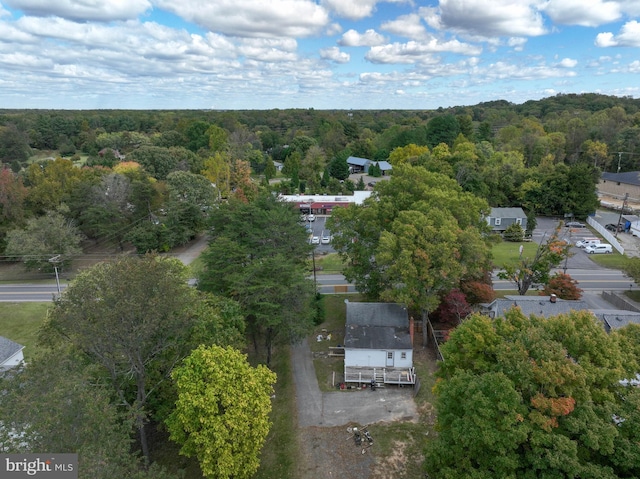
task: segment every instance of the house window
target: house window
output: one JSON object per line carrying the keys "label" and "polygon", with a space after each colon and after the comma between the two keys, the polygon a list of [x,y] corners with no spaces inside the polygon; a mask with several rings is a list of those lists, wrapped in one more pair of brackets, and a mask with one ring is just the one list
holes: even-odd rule
{"label": "house window", "polygon": [[501,225],[501,218],[495,218],[495,225],[497,226]]}
{"label": "house window", "polygon": [[516,224],[518,225],[522,225],[522,218],[516,218],[515,221]]}
{"label": "house window", "polygon": [[407,356],[406,357],[406,352],[401,352],[401,359],[405,360]]}

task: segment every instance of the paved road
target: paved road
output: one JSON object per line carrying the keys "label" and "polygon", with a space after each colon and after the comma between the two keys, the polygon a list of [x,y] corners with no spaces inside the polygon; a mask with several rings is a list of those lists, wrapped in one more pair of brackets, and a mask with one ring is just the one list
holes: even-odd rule
{"label": "paved road", "polygon": [[320,392],[312,360],[312,353],[306,340],[292,347],[292,363],[294,367],[294,379],[296,390],[296,398],[299,427],[320,426],[329,427],[345,425],[353,422],[364,425],[387,421],[403,420],[404,421],[417,420],[418,415],[413,395],[413,388],[409,387],[400,388],[395,386],[391,386],[373,391],[369,389],[359,390],[337,390],[333,392]]}

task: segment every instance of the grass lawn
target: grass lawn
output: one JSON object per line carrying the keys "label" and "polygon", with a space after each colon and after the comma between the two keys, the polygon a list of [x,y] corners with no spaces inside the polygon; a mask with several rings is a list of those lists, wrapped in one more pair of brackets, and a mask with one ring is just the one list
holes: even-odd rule
{"label": "grass lawn", "polygon": [[12,303],[2,302],[0,305],[0,335],[6,337],[26,347],[23,352],[26,362],[33,355],[36,349],[37,333],[41,324],[46,317],[47,311],[52,303],[34,303],[28,302]]}
{"label": "grass lawn", "polygon": [[610,254],[592,254],[588,256],[593,262],[597,264],[608,268],[615,269],[623,270],[625,265],[627,264],[630,258],[625,255],[620,254],[614,250],[614,253]]}
{"label": "grass lawn", "polygon": [[501,269],[506,265],[511,265],[515,264],[519,261],[520,257],[519,249],[522,244],[523,248],[523,257],[533,257],[536,253],[538,246],[538,244],[534,242],[511,242],[503,241],[492,246],[493,262],[496,267]]}
{"label": "grass lawn", "polygon": [[343,269],[343,265],[342,261],[337,253],[331,253],[324,255],[316,255],[315,260],[316,268],[323,268],[317,271],[318,274],[327,274],[340,273]]}

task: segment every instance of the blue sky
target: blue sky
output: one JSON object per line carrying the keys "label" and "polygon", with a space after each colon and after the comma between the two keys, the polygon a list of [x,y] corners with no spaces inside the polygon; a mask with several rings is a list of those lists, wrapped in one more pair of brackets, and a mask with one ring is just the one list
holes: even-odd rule
{"label": "blue sky", "polygon": [[429,109],[499,100],[521,103],[562,93],[597,93],[640,98],[640,0],[433,0],[429,1],[373,0],[0,0],[0,108],[109,109],[238,109],[308,108],[323,109]]}

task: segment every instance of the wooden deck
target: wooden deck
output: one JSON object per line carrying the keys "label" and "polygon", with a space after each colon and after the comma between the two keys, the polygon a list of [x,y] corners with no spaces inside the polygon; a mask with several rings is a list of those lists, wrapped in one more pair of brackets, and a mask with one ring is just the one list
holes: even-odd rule
{"label": "wooden deck", "polygon": [[416,381],[415,368],[378,368],[356,367],[345,367],[344,380],[345,383],[349,383],[370,384],[373,378],[377,385],[391,384],[406,385],[413,385]]}

